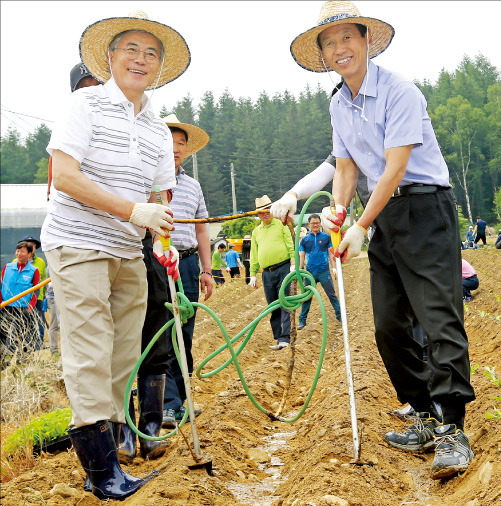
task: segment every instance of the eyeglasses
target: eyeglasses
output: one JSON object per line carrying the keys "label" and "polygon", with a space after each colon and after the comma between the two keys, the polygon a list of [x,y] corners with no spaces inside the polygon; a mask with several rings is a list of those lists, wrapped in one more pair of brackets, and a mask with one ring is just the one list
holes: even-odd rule
{"label": "eyeglasses", "polygon": [[127,47],[123,48],[115,48],[118,49],[122,49],[129,60],[134,60],[139,57],[139,53],[144,53],[144,58],[146,62],[150,63],[154,63],[158,62],[160,58],[158,54],[151,50],[141,51],[136,48],[132,47]]}

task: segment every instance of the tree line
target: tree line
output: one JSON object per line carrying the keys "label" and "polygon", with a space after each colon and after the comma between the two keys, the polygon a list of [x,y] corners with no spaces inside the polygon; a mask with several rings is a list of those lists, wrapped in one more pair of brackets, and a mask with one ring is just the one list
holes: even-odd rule
{"label": "tree line", "polygon": [[[232,212],[231,163],[234,167],[237,209],[246,211],[254,208],[254,199],[266,194],[273,200],[277,199],[299,179],[319,165],[331,151],[331,129],[329,113],[330,93],[318,86],[315,90],[307,87],[296,97],[287,91],[270,96],[263,91],[255,102],[248,98],[234,98],[227,88],[217,100],[211,91],[207,91],[197,106],[189,93],[172,107],[164,105],[159,113],[163,118],[173,111],[181,122],[194,124],[205,130],[210,136],[210,143],[197,154],[198,176],[203,189],[209,213],[213,216]],[[500,221],[499,195],[501,158],[501,86],[499,70],[481,55],[473,59],[465,56],[454,72],[442,70],[436,83],[415,81],[428,102],[428,110],[443,154],[449,167],[452,183],[464,216],[470,222],[474,222],[478,214],[491,223]],[[18,131],[11,128],[1,140],[2,183],[43,183],[47,181],[48,156],[45,150],[50,137],[50,129],[43,124],[23,141]],[[193,175],[193,162],[190,157],[183,165],[189,175]],[[326,204],[322,201],[310,208],[311,212],[318,211]]]}

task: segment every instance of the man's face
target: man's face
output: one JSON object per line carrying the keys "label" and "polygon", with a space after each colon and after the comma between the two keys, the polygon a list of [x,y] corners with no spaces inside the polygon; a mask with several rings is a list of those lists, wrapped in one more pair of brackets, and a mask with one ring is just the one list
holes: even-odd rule
{"label": "man's face", "polygon": [[258,215],[262,222],[267,225],[272,222],[272,217],[270,213],[270,208],[260,211]]}
{"label": "man's face", "polygon": [[184,160],[186,156],[187,143],[185,134],[182,132],[176,131],[172,133],[173,141],[173,148],[176,170]]}
{"label": "man's face", "polygon": [[320,230],[321,225],[321,221],[317,218],[313,218],[309,223],[311,231],[316,235]]}
{"label": "man's face", "polygon": [[332,26],[323,31],[320,36],[320,42],[324,59],[327,66],[342,76],[348,82],[355,80],[362,82],[366,72],[367,66],[367,39],[361,35],[355,24],[351,23],[345,23]]}
{"label": "man's face", "polygon": [[86,76],[80,80],[75,89],[76,90],[87,87],[101,84],[100,82],[95,79],[95,78],[90,76]]}
{"label": "man's face", "polygon": [[29,257],[29,253],[26,247],[22,247],[18,249],[16,249],[15,255],[17,259],[19,264],[24,264],[28,262]]}
{"label": "man's face", "polygon": [[[132,32],[126,34],[122,37],[116,50],[110,53],[111,69],[116,82],[122,91],[127,95],[127,91],[135,93],[142,92],[156,80],[161,63],[161,50],[160,45],[156,37],[151,34],[142,32]],[[141,51],[135,59],[128,59],[125,48],[134,48]],[[157,61],[152,63],[146,61],[144,51],[157,53],[158,57]]]}

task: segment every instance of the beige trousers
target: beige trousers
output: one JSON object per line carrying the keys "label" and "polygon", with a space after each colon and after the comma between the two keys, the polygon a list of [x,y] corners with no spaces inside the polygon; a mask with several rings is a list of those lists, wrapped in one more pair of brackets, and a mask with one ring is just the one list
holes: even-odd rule
{"label": "beige trousers", "polygon": [[142,329],[146,312],[147,294],[146,270],[142,258],[130,260],[119,258],[100,251],[80,249],[64,246],[45,252],[49,267],[60,319],[61,352],[64,379],[73,417],[71,428],[95,423],[100,420],[108,420],[121,423],[125,423],[124,394],[128,378],[140,355]]}

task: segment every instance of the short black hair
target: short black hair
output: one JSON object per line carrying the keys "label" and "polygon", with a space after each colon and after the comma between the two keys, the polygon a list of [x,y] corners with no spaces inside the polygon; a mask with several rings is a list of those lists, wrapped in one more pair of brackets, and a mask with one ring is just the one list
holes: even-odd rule
{"label": "short black hair", "polygon": [[315,219],[319,219],[321,222],[321,220],[320,216],[317,214],[311,214],[308,219],[308,223],[310,223],[312,219],[317,218]]}
{"label": "short black hair", "polygon": [[184,134],[186,139],[186,142],[188,142],[188,135],[186,131],[178,127],[169,127],[169,128],[171,131],[171,133],[180,132]]}
{"label": "short black hair", "polygon": [[224,243],[220,243],[218,246],[218,249],[222,249],[220,248],[226,249],[226,247]]}
{"label": "short black hair", "polygon": [[[367,32],[367,26],[359,23],[354,23],[362,37],[365,37]],[[320,50],[322,50],[320,42],[320,36],[322,32],[320,32],[317,37],[317,44]]]}
{"label": "short black hair", "polygon": [[19,241],[16,246],[16,250],[23,248],[23,247],[27,249],[28,253],[32,253],[33,251],[33,244],[29,242],[25,241]]}

